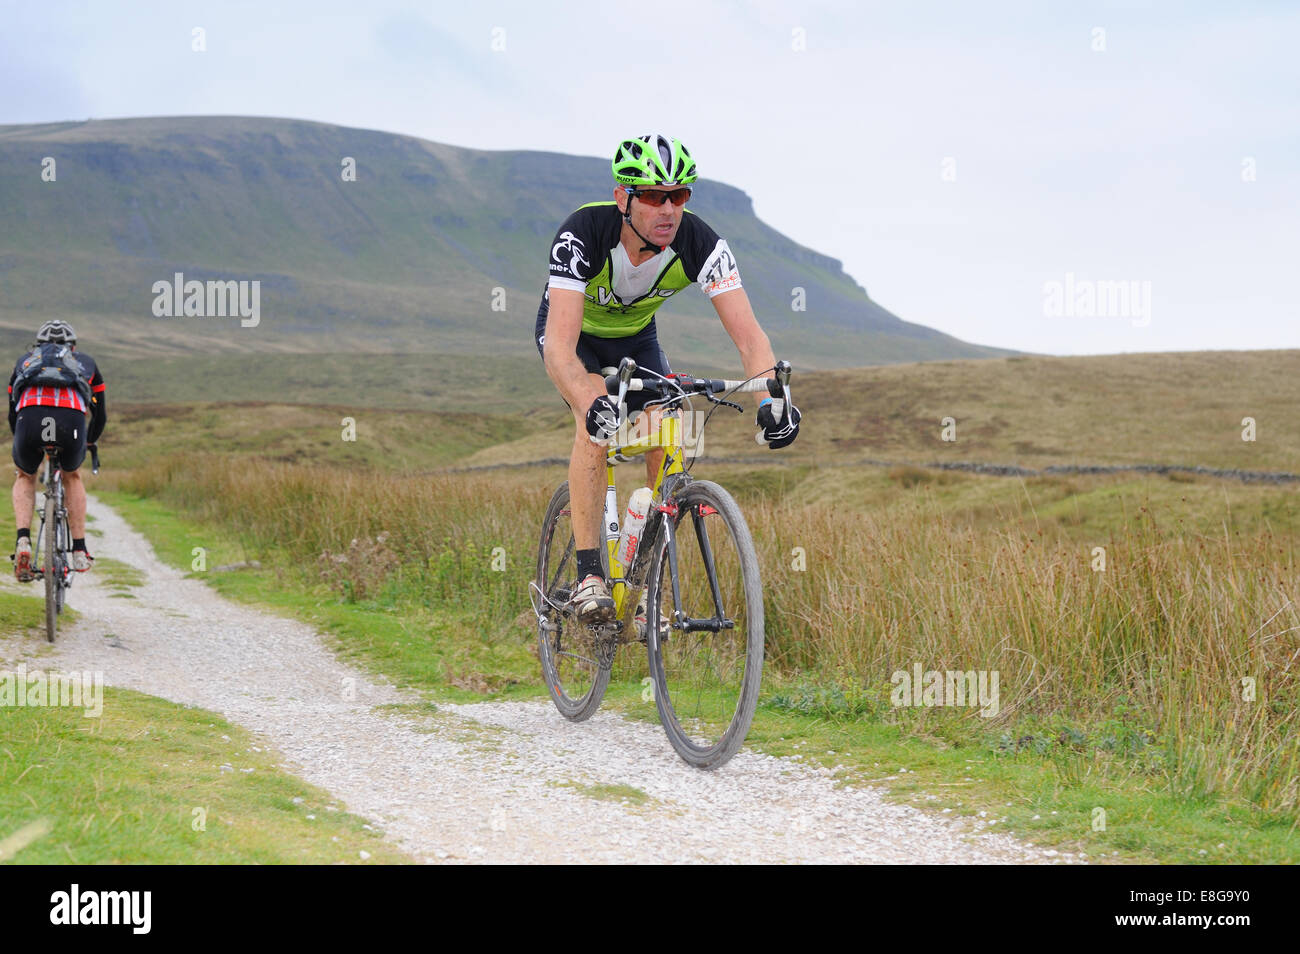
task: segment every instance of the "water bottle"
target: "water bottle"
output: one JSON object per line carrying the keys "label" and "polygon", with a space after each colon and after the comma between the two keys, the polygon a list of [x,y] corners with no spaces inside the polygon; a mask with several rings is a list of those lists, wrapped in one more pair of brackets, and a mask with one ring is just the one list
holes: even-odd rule
{"label": "water bottle", "polygon": [[626,568],[632,565],[648,515],[652,497],[652,490],[648,487],[641,487],[634,491],[629,500],[627,512],[619,538],[616,553],[619,562]]}

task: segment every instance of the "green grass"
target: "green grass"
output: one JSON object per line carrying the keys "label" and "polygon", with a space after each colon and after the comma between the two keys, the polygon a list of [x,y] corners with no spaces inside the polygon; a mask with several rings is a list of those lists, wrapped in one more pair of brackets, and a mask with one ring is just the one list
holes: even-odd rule
{"label": "green grass", "polygon": [[622,784],[600,783],[589,784],[571,781],[569,782],[555,783],[560,787],[569,788],[591,799],[601,801],[610,801],[633,806],[643,806],[655,801],[646,792],[633,786]]}
{"label": "green grass", "polygon": [[[17,582],[11,574],[0,581],[0,632],[19,634],[44,642],[46,637],[45,616],[44,583],[39,581],[23,584]],[[75,622],[80,618],[78,612],[66,603],[59,617],[59,627]],[[4,645],[0,640],[0,651]]]}
{"label": "green grass", "polygon": [[[26,633],[33,636],[38,630],[44,639],[44,600],[43,591],[34,584],[19,584],[12,579],[12,572],[4,584],[4,590],[0,590],[0,631],[7,633]],[[65,607],[65,613],[71,612],[71,607]]]}
{"label": "green grass", "polygon": [[102,716],[88,719],[80,709],[53,707],[0,709],[0,842],[23,828],[36,837],[10,859],[20,864],[323,864],[362,861],[362,851],[374,862],[400,863],[408,859],[328,795],[281,770],[274,752],[260,751],[253,736],[214,714],[126,690],[105,689]]}
{"label": "green grass", "polygon": [[105,557],[98,557],[95,561],[94,572],[97,578],[103,583],[119,591],[124,591],[143,585],[145,578],[144,572],[121,561]]}

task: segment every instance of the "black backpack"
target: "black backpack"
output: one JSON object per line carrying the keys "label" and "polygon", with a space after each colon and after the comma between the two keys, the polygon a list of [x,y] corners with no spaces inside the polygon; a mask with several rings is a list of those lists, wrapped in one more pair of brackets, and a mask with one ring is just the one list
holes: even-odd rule
{"label": "black backpack", "polygon": [[92,404],[90,384],[80,364],[67,344],[55,343],[36,344],[18,366],[13,385],[13,399],[16,403],[22,391],[31,386],[43,386],[70,388],[79,392],[88,410]]}

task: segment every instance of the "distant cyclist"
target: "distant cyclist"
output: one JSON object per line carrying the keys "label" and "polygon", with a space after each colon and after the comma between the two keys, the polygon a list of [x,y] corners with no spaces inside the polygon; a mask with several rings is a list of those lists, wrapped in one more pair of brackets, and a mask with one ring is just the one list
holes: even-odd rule
{"label": "distant cyclist", "polygon": [[16,578],[24,582],[34,579],[30,529],[35,503],[36,474],[48,443],[57,445],[65,490],[69,529],[73,539],[72,568],[80,573],[89,570],[93,562],[85,544],[86,492],[79,471],[89,445],[97,442],[106,422],[105,383],[92,357],[76,351],[76,333],[66,321],[52,319],[40,327],[33,348],[18,359],[9,383],[9,425],[14,434],[12,457],[18,469],[12,495],[18,536],[14,556]]}
{"label": "distant cyclist", "polygon": [[[551,247],[548,284],[537,317],[534,339],[549,376],[574,414],[575,437],[568,470],[578,582],[571,605],[585,623],[612,619],[614,608],[600,558],[600,524],[605,483],[605,444],[617,426],[618,412],[598,371],[631,356],[640,368],[666,375],[671,371],[658,342],[654,313],[672,294],[697,283],[709,298],[738,351],[746,376],[759,375],[775,366],[773,351],[754,315],[729,246],[701,218],[684,210],[698,176],[695,162],[681,141],[660,134],[622,140],[613,159],[614,200],[581,205],[561,225]],[[775,421],[768,396],[759,401],[757,421],[770,448],[789,445],[797,436],[800,414],[796,407]],[[628,414],[640,410],[653,394],[633,391],[627,396]],[[663,450],[646,453],[647,474],[651,483],[662,461]],[[644,626],[644,607],[638,607],[637,623]]]}

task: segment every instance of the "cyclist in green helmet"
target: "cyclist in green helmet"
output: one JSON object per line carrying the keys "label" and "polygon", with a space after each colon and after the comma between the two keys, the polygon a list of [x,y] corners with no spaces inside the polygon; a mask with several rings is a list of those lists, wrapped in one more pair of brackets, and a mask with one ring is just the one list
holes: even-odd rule
{"label": "cyclist in green helmet", "polygon": [[[579,581],[572,605],[584,623],[613,619],[614,606],[600,560],[601,520],[605,487],[605,447],[617,423],[618,411],[606,390],[600,368],[617,365],[624,356],[633,358],[640,367],[666,376],[671,370],[656,337],[655,313],[668,297],[695,283],[708,297],[738,350],[746,376],[760,374],[776,365],[773,351],[754,314],[728,243],[685,207],[698,176],[695,161],[681,141],[661,134],[624,139],[613,156],[614,201],[588,203],[573,212],[560,227],[551,246],[550,275],[537,316],[535,340],[548,374],[573,413],[576,431],[568,472]],[[759,402],[757,421],[770,448],[784,447],[796,439],[800,416],[797,407],[777,422],[764,396]],[[662,449],[644,455],[650,484],[662,461]],[[626,398],[629,414],[640,410],[652,395],[634,391]],[[652,415],[642,415],[642,426],[654,426]]]}

